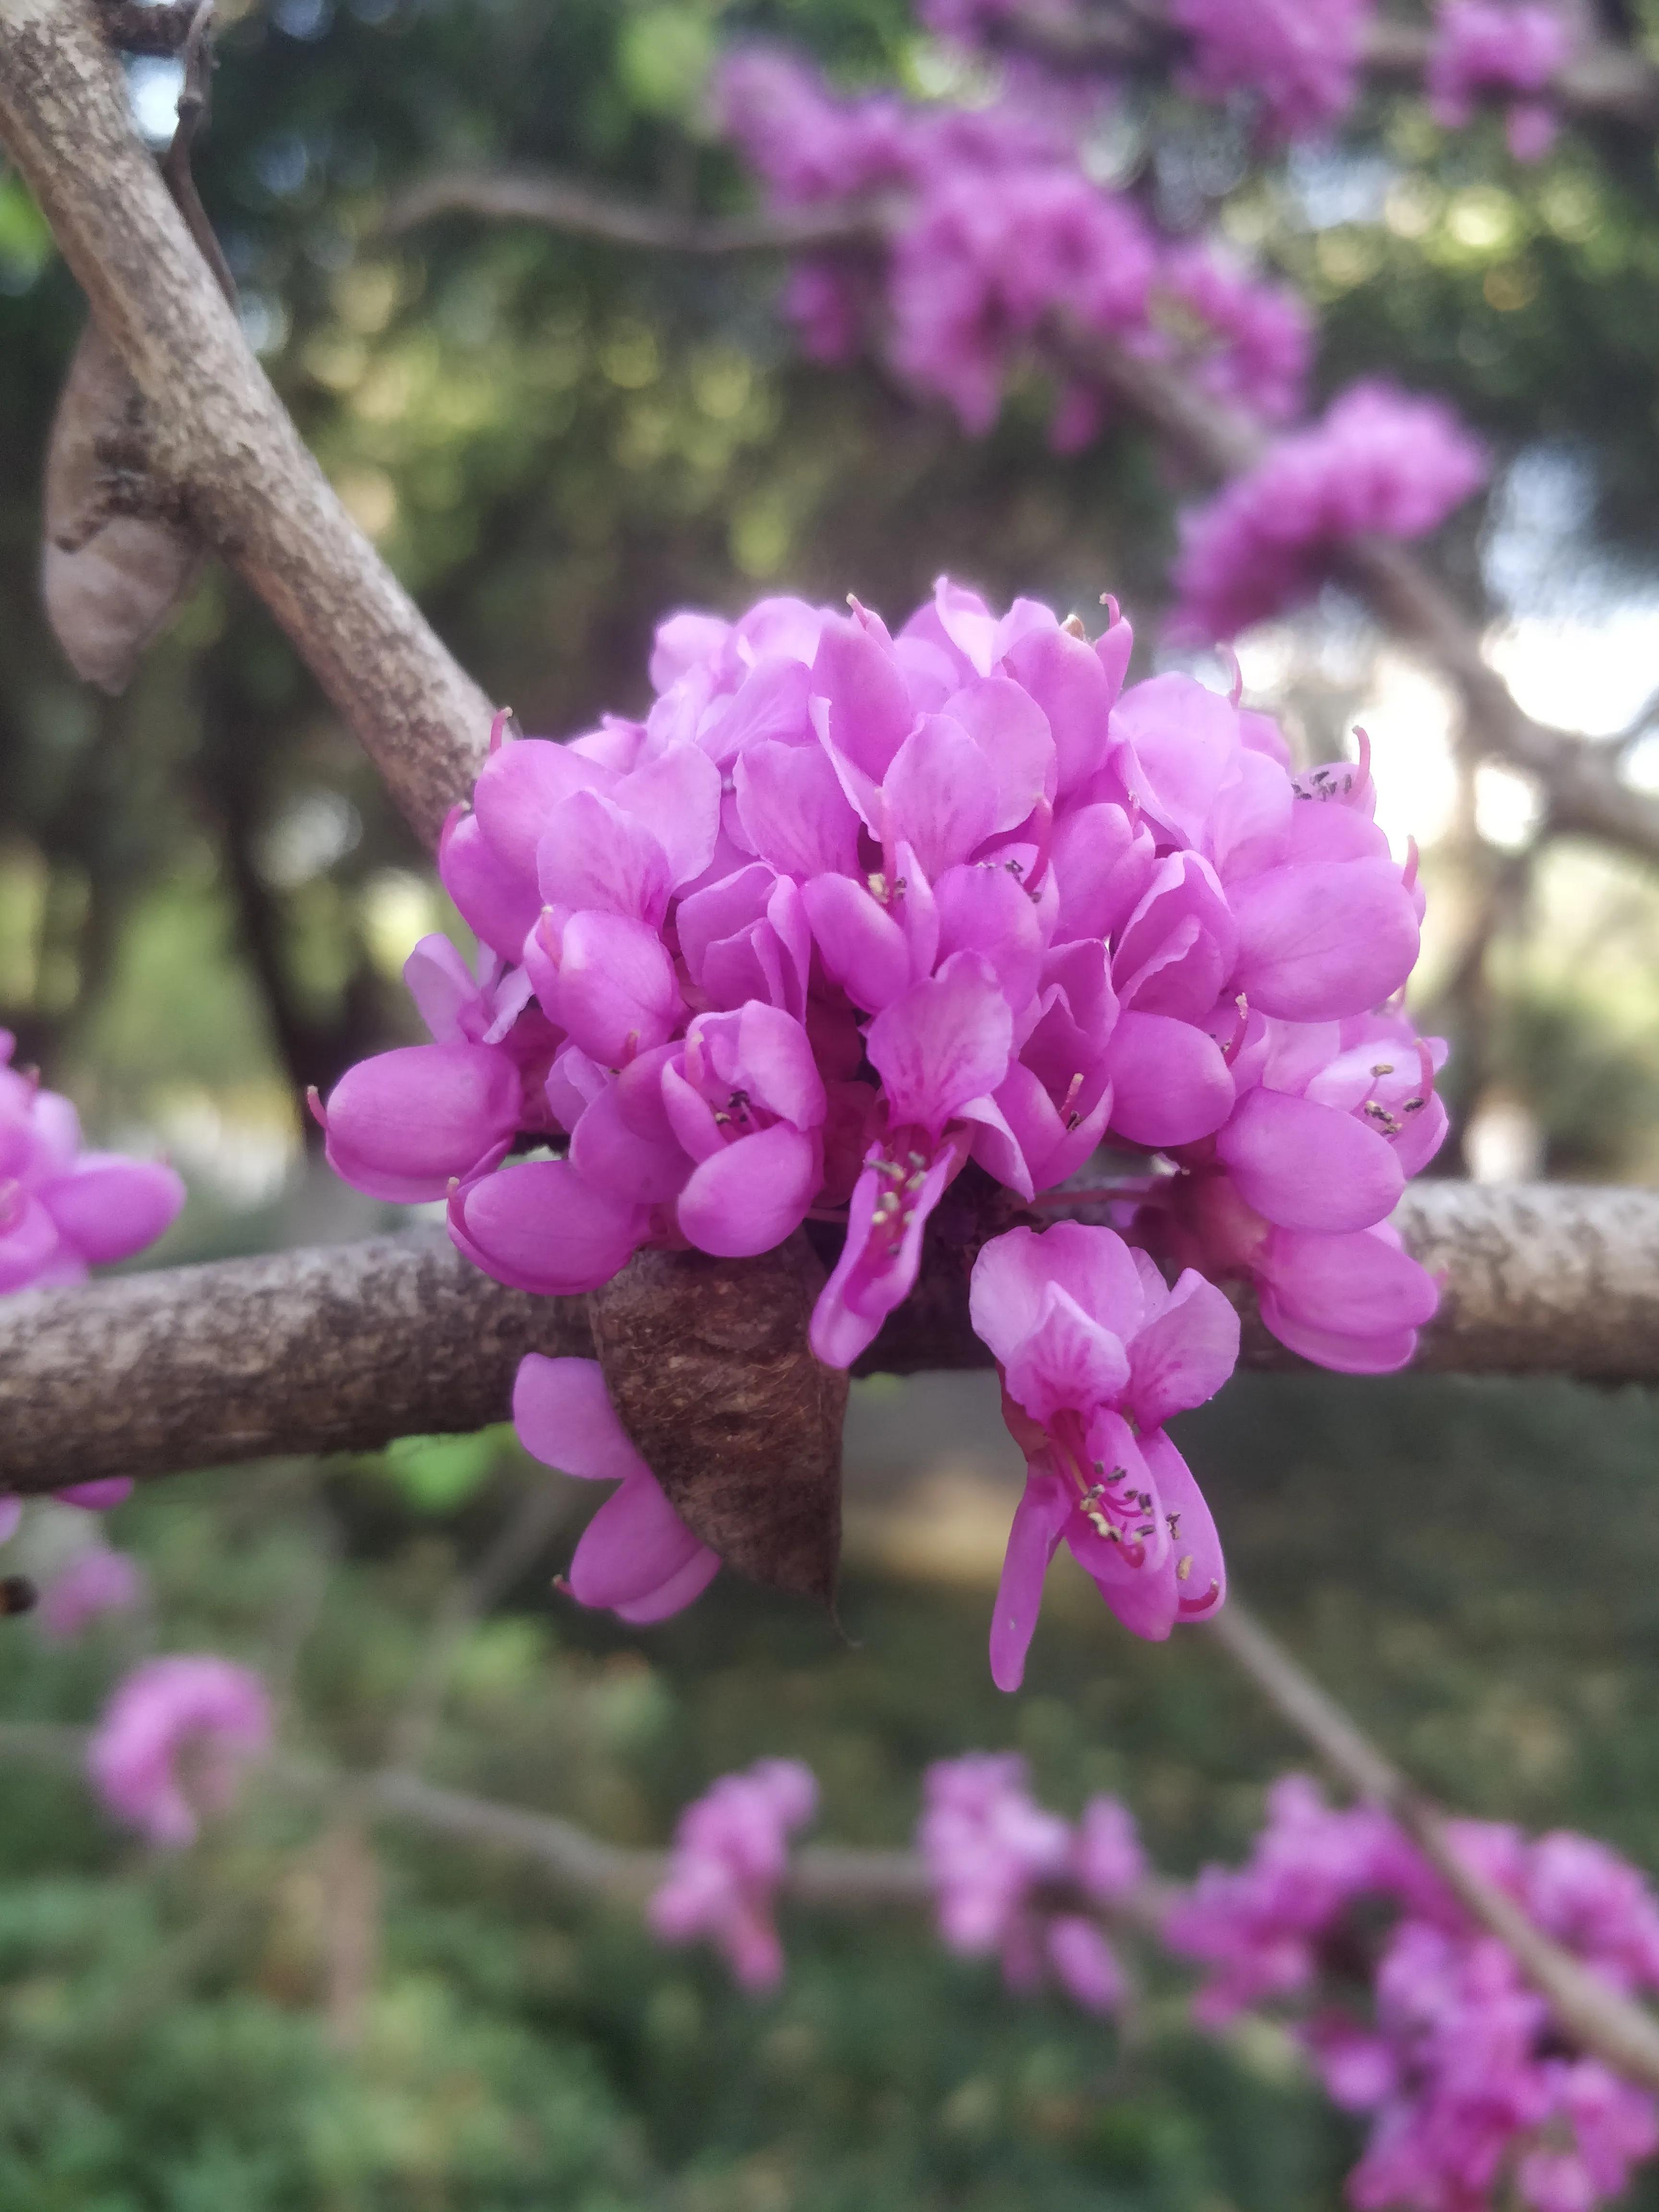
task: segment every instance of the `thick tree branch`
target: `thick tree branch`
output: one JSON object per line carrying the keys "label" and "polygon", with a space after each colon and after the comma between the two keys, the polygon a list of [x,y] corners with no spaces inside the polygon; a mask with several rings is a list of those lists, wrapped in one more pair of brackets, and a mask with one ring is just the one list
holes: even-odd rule
{"label": "thick tree branch", "polygon": [[428,843],[483,763],[490,703],[454,661],[340,504],[246,344],[235,318],[131,125],[119,66],[103,42],[93,0],[0,0],[0,141],[32,189],[105,334],[138,389],[149,473],[177,489],[193,526],[266,603],[379,767],[400,808]]}
{"label": "thick tree branch", "polygon": [[[532,1297],[493,1284],[432,1231],[128,1277],[77,1289],[21,1293],[0,1303],[0,1489],[33,1492],[110,1475],[148,1477],[280,1454],[375,1449],[402,1435],[471,1431],[507,1416],[513,1374],[525,1352],[592,1356],[583,1301]],[[1494,1375],[1563,1374],[1600,1382],[1659,1381],[1659,1193],[1562,1186],[1504,1188],[1424,1181],[1408,1193],[1395,1218],[1407,1246],[1443,1281],[1442,1315],[1425,1334],[1419,1364],[1425,1369]],[[899,1373],[985,1366],[989,1358],[969,1327],[964,1272],[947,1256],[931,1263],[915,1295],[891,1320],[861,1367]],[[1265,1369],[1300,1365],[1249,1318],[1244,1362]]]}
{"label": "thick tree branch", "polygon": [[1414,1788],[1345,1712],[1234,1597],[1208,1630],[1291,1724],[1352,1790],[1384,1809],[1406,1830],[1470,1916],[1504,1943],[1572,2040],[1632,2080],[1659,2088],[1659,2021],[1587,1969],[1536,1926],[1510,1896],[1474,1868],[1456,1848],[1447,1814]]}

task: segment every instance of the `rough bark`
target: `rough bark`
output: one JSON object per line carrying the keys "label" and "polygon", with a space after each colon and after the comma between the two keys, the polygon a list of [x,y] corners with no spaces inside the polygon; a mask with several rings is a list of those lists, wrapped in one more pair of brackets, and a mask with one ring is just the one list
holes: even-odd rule
{"label": "rough bark", "polygon": [[194,527],[267,604],[374,761],[402,811],[428,843],[483,763],[490,720],[490,703],[448,653],[337,499],[248,347],[235,318],[130,121],[120,69],[103,41],[92,0],[0,0],[0,141],[28,184],[139,398],[136,430],[151,478],[175,488]]}
{"label": "rough bark", "polygon": [[[0,1303],[0,1487],[31,1492],[116,1474],[147,1477],[279,1454],[374,1449],[401,1435],[466,1431],[507,1417],[513,1373],[525,1352],[591,1357],[594,1349],[581,1300],[536,1299],[491,1283],[432,1231],[110,1280],[79,1289],[24,1293]],[[1419,1368],[1485,1375],[1562,1375],[1603,1383],[1659,1382],[1659,1192],[1557,1186],[1499,1188],[1425,1181],[1408,1194],[1395,1218],[1408,1247],[1443,1279],[1442,1315],[1423,1336]],[[897,1373],[986,1366],[989,1358],[967,1324],[965,1278],[949,1255],[928,1268],[916,1299],[894,1316],[860,1369]],[[1267,1369],[1301,1366],[1249,1317],[1243,1364]]]}

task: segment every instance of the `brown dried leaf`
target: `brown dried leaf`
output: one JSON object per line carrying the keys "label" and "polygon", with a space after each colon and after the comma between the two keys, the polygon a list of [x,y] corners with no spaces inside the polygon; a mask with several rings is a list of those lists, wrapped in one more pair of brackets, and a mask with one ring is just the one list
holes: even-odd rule
{"label": "brown dried leaf", "polygon": [[149,476],[141,444],[142,402],[135,386],[95,322],[89,320],[73,356],[51,433],[46,471],[43,592],[52,629],[77,675],[113,695],[125,690],[149,644],[191,589],[200,567],[203,550],[171,498]]}
{"label": "brown dried leaf", "polygon": [[724,1260],[694,1252],[640,1251],[614,1281],[589,1297],[591,1324],[609,1392],[624,1426],[682,1517],[726,1563],[765,1585],[831,1602],[839,1561],[842,1436],[848,1389],[846,1374],[821,1366],[810,1352],[806,1328],[824,1272],[799,1231],[781,1247],[757,1259]]}

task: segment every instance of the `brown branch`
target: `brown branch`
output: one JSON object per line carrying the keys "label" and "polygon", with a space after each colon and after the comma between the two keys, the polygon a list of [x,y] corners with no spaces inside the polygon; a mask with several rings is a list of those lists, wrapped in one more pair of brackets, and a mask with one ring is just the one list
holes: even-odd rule
{"label": "brown branch", "polygon": [[1659,2088],[1659,2020],[1601,1979],[1536,1926],[1514,1899],[1459,1854],[1445,1813],[1418,1791],[1348,1716],[1234,1596],[1208,1631],[1287,1720],[1358,1794],[1385,1809],[1411,1837],[1472,1918],[1503,1942],[1572,2040],[1632,2080]]}
{"label": "brown branch", "polygon": [[403,811],[428,843],[483,763],[490,714],[489,702],[457,665],[340,504],[246,343],[235,318],[130,121],[125,85],[91,0],[0,0],[0,140],[33,192],[109,343],[136,384],[144,408],[140,430],[150,473],[177,490],[194,526],[264,601],[374,759]]}
{"label": "brown branch", "polygon": [[[469,1431],[507,1417],[513,1375],[526,1352],[592,1356],[583,1301],[541,1298],[501,1288],[462,1259],[437,1231],[127,1277],[76,1289],[26,1292],[0,1302],[0,1489],[32,1492],[117,1474],[143,1478],[276,1455],[375,1449],[402,1435]],[[1570,1187],[1489,1187],[1423,1181],[1407,1194],[1395,1218],[1408,1246],[1443,1282],[1441,1315],[1425,1334],[1419,1367],[1495,1375],[1560,1374],[1602,1382],[1659,1380],[1659,1192]],[[987,1366],[989,1356],[969,1328],[963,1272],[948,1256],[935,1262],[860,1364],[862,1371],[903,1373]],[[1280,1370],[1301,1365],[1249,1317],[1244,1364]]]}
{"label": "brown branch", "polygon": [[456,171],[425,179],[392,198],[382,225],[388,234],[398,235],[441,216],[462,213],[490,220],[524,221],[562,234],[641,248],[715,258],[772,251],[789,252],[881,240],[886,227],[878,202],[841,202],[791,210],[765,211],[725,218],[706,218],[621,198],[583,182],[541,171]]}

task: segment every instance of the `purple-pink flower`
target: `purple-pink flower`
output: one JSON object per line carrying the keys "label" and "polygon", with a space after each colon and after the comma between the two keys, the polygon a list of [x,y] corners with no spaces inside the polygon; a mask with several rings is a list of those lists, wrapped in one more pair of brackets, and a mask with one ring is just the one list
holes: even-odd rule
{"label": "purple-pink flower", "polygon": [[1555,112],[1543,95],[1571,56],[1573,32],[1563,11],[1545,0],[1508,5],[1506,0],[1440,0],[1425,76],[1430,109],[1436,121],[1446,128],[1462,128],[1470,122],[1480,98],[1509,96],[1505,104],[1506,131],[1511,153],[1518,161],[1536,161],[1548,152],[1556,134]]}
{"label": "purple-pink flower", "polygon": [[98,1796],[113,1814],[161,1847],[181,1848],[195,1841],[201,1817],[228,1810],[244,1768],[268,1751],[272,1719],[264,1687],[257,1674],[223,1658],[209,1655],[178,1655],[148,1660],[121,1680],[93,1733],[88,1749],[88,1772]]}
{"label": "purple-pink flower", "polygon": [[932,1765],[927,1771],[917,1843],[934,1889],[941,1940],[964,1956],[997,1955],[1008,1989],[1025,1994],[1051,1976],[1085,2009],[1102,2014],[1117,2009],[1127,1992],[1126,1978],[1097,1917],[1101,1909],[1120,1905],[1140,1887],[1146,1871],[1133,1820],[1118,1801],[1103,1796],[1091,1800],[1077,1828],[1038,1806],[1030,1793],[1024,1762],[1016,1754],[973,1753]]}
{"label": "purple-pink flower", "polygon": [[[1207,1969],[1194,2013],[1206,2026],[1220,2026],[1247,2005],[1291,2004],[1299,2036],[1333,2100],[1370,2120],[1369,2141],[1346,2189],[1356,2212],[1477,2212],[1504,2181],[1530,2212],[1583,2212],[1623,2191],[1633,2165],[1659,2148],[1659,2114],[1653,2098],[1567,2045],[1508,1948],[1470,1922],[1401,1831],[1375,1808],[1333,1811],[1307,1779],[1291,1775],[1273,1785],[1266,1824],[1243,1868],[1207,1867],[1164,1921],[1165,1942]],[[1589,1969],[1627,1995],[1659,1990],[1659,1906],[1638,1871],[1591,1838],[1559,1832],[1531,1843],[1515,1829],[1462,1821],[1451,1831],[1455,1847]]]}
{"label": "purple-pink flower", "polygon": [[775,1987],[783,1976],[784,1957],[775,1919],[775,1897],[787,1869],[790,1837],[811,1822],[817,1808],[817,1784],[809,1769],[795,1760],[761,1759],[745,1771],[723,1777],[684,1812],[677,1826],[668,1870],[647,1908],[649,1924],[662,1940],[680,1944],[704,1939],[719,1947],[740,1986],[757,1993]]}
{"label": "purple-pink flower", "polygon": [[83,1546],[42,1588],[34,1617],[40,1632],[51,1642],[75,1641],[92,1622],[107,1613],[131,1611],[143,1602],[147,1582],[138,1561],[99,1540]]}
{"label": "purple-pink flower", "polygon": [[41,1086],[37,1075],[11,1066],[15,1040],[0,1030],[0,1292],[79,1284],[91,1267],[130,1258],[155,1241],[175,1218],[184,1202],[184,1186],[170,1166],[112,1153],[82,1151],[78,1116],[70,1100]]}
{"label": "purple-pink flower", "polygon": [[[1224,1381],[1237,1332],[1215,1280],[1253,1279],[1271,1328],[1330,1365],[1400,1365],[1435,1299],[1430,1279],[1389,1242],[1388,1212],[1445,1128],[1433,1085],[1441,1048],[1419,1042],[1396,1004],[1417,956],[1422,890],[1376,828],[1366,759],[1297,779],[1275,726],[1181,674],[1125,686],[1133,635],[1114,605],[1100,635],[1027,599],[1000,611],[945,577],[896,633],[872,610],[767,598],[735,621],[687,611],[662,623],[650,665],[655,697],[642,721],[611,717],[567,743],[500,738],[439,856],[443,882],[483,946],[476,971],[441,938],[424,940],[406,972],[433,1038],[351,1069],[321,1109],[336,1167],[380,1196],[444,1200],[456,1245],[498,1279],[533,1293],[576,1294],[605,1285],[641,1247],[754,1256],[813,1222],[829,1271],[810,1328],[817,1357],[842,1368],[865,1355],[917,1282],[933,1229],[975,1273],[975,1322],[1007,1372],[1010,1413],[1032,1469],[996,1617],[997,1679],[1018,1681],[1048,1557],[1066,1540],[1137,1632],[1157,1636],[1219,1603],[1224,1580],[1214,1528],[1161,1423]],[[615,1420],[592,1362],[528,1360],[514,1409],[526,1447],[548,1463],[619,1483],[577,1549],[571,1593],[643,1622],[690,1601],[716,1571]],[[1037,1226],[1104,1145],[1118,1155],[1112,1231]]]}
{"label": "purple-pink flower", "polygon": [[1341,118],[1353,105],[1375,0],[1171,0],[1171,18],[1191,40],[1191,58],[1184,76],[1185,88],[1198,98],[1216,101],[1245,94],[1259,104],[1261,135],[1274,143],[1320,135]]}
{"label": "purple-pink flower", "polygon": [[1411,541],[1433,531],[1480,485],[1487,471],[1483,450],[1442,401],[1410,398],[1382,382],[1357,383],[1332,404],[1321,422],[1277,439],[1257,463],[1206,503],[1183,514],[1176,577],[1179,601],[1172,626],[1182,635],[1206,641],[1231,638],[1250,624],[1286,611],[1310,596],[1344,545],[1368,534]]}
{"label": "purple-pink flower", "polygon": [[1028,1483],[1016,1514],[993,1617],[990,1655],[994,1678],[1005,1691],[1019,1687],[1048,1565],[1063,1540],[1124,1624],[1145,1638],[1164,1638],[1179,1620],[1211,1617],[1224,1598],[1224,1564],[1208,1509],[1182,1456],[1163,1431],[1166,1419],[1212,1397],[1232,1373],[1240,1342],[1238,1317],[1221,1291],[1190,1269],[1170,1289],[1151,1259],[1107,1229],[1060,1222],[1041,1232],[1017,1228],[984,1245],[973,1270],[970,1307],[975,1329],[997,1358],[1008,1425],[1028,1458]]}

